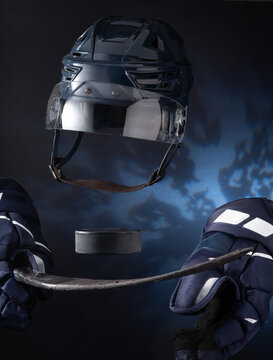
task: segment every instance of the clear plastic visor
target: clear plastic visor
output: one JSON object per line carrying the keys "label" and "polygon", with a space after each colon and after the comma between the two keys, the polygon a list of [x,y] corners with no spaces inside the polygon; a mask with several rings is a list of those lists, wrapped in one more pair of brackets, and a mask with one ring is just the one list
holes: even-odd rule
{"label": "clear plastic visor", "polygon": [[93,81],[91,82],[61,82],[54,87],[48,102],[46,124],[47,129],[58,129],[117,135],[141,139],[171,143],[178,143],[182,141],[187,117],[187,110],[177,102],[160,94],[122,85]]}

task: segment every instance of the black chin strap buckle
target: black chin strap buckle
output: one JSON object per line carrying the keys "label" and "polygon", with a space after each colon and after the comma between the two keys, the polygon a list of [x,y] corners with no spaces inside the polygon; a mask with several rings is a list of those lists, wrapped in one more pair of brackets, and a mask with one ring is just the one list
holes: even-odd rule
{"label": "black chin strap buckle", "polygon": [[150,186],[160,181],[165,177],[166,173],[165,169],[161,169],[160,173],[157,168],[153,173],[149,180],[147,184],[148,185]]}
{"label": "black chin strap buckle", "polygon": [[180,144],[178,144],[172,143],[169,147],[163,158],[159,167],[153,173],[149,180],[146,184],[146,186],[149,186],[154,184],[160,181],[164,178],[166,174],[166,170],[180,146]]}
{"label": "black chin strap buckle", "polygon": [[61,181],[62,177],[63,179],[63,174],[60,167],[61,163],[61,158],[58,158],[51,162],[51,165],[50,163],[49,167],[51,174],[56,181]]}

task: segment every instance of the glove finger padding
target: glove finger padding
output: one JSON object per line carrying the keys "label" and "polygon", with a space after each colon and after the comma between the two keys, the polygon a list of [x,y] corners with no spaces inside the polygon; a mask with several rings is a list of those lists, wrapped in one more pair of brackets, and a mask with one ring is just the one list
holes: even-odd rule
{"label": "glove finger padding", "polygon": [[[48,256],[46,256],[36,249],[30,251],[26,249],[18,249],[14,254],[10,261],[12,269],[17,268],[24,267],[28,267],[41,272],[45,272],[46,269],[49,274],[52,269],[52,264],[48,258]],[[53,290],[42,289],[24,284],[25,285],[19,284],[25,287],[28,291],[30,293],[36,298],[40,300],[50,300],[54,299]]]}
{"label": "glove finger padding", "polygon": [[0,261],[5,260],[9,258],[11,256],[18,246],[19,242],[19,238],[18,234],[15,230],[14,232],[14,227],[6,213],[2,213],[0,212],[1,225],[0,244]]}
{"label": "glove finger padding", "polygon": [[[273,273],[273,259],[264,246],[247,239],[235,239],[231,237],[233,243],[229,251],[251,246],[256,250],[239,259],[224,265],[223,267],[188,276],[181,279],[172,296],[170,306],[173,311],[183,314],[192,314],[203,312],[194,329],[182,329],[175,334],[175,347],[177,359],[228,359],[234,354],[242,349],[246,344],[257,332],[268,316],[271,294],[273,290],[273,279],[267,275]],[[199,246],[197,250],[186,263],[184,267],[203,261],[206,258],[215,257],[209,247],[203,248]],[[209,237],[206,241],[207,246],[210,242]],[[214,239],[218,234],[214,234]]]}
{"label": "glove finger padding", "polygon": [[0,323],[6,326],[21,329],[25,329],[30,325],[31,319],[31,312],[38,298],[43,299],[52,299],[52,292],[45,290],[42,291],[32,287],[18,283],[13,276],[13,269],[16,267],[27,266],[36,270],[44,272],[51,272],[53,263],[51,251],[48,248],[42,236],[38,215],[28,194],[15,182],[9,179],[4,179],[0,177],[0,190],[1,194],[0,211]]}

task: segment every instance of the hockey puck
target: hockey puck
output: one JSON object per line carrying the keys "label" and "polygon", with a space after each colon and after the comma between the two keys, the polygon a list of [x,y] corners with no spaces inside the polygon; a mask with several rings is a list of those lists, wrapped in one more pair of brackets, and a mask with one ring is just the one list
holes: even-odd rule
{"label": "hockey puck", "polygon": [[121,229],[109,229],[75,230],[75,252],[81,254],[126,254],[140,252],[141,250],[141,245],[140,230],[133,230]]}

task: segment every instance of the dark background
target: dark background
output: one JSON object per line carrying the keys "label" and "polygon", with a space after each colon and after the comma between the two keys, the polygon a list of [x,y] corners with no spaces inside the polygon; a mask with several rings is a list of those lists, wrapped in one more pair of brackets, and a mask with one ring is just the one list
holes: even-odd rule
{"label": "dark background", "polygon": [[[1,176],[12,177],[22,184],[34,199],[40,215],[44,234],[55,255],[56,274],[107,278],[147,276],[177,269],[191,252],[199,238],[202,227],[210,211],[228,201],[246,196],[265,196],[272,199],[273,151],[273,88],[272,55],[273,6],[271,2],[215,2],[143,0],[133,1],[52,1],[0,0],[0,63],[1,83],[0,160]],[[50,176],[47,168],[53,134],[44,130],[46,102],[52,88],[60,79],[61,59],[69,51],[77,37],[98,18],[109,15],[119,15],[162,19],[170,24],[184,37],[188,56],[194,67],[195,82],[190,98],[190,114],[184,144],[163,182],[136,193],[111,195],[79,189],[55,182]],[[91,293],[57,293],[54,302],[39,304],[35,309],[33,326],[23,333],[5,329],[0,330],[0,354],[3,359],[56,360],[69,359],[172,360],[172,337],[174,330],[191,324],[193,320],[171,313],[168,307],[169,298],[176,284],[174,280],[168,282],[135,288]],[[96,177],[132,184],[143,183],[157,166],[165,149],[165,145],[141,141],[89,135],[67,171],[83,176]],[[120,227],[142,229],[143,250],[141,254],[99,257],[74,254],[74,231],[81,228]],[[273,313],[268,322],[249,344],[235,359],[272,359]]]}

